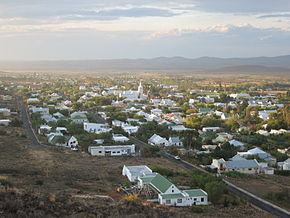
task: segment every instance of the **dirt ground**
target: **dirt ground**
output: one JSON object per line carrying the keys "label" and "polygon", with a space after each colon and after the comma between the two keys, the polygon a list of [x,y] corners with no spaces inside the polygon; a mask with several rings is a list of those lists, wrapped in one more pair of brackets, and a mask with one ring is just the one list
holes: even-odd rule
{"label": "dirt ground", "polygon": [[[41,203],[40,209],[29,211],[25,209],[14,211],[7,210],[10,213],[18,213],[20,217],[26,214],[33,217],[36,214],[49,214],[53,217],[63,215],[68,216],[72,215],[94,217],[105,217],[117,215],[121,217],[134,217],[137,215],[143,217],[162,217],[190,217],[194,216],[201,217],[236,217],[271,217],[271,215],[245,204],[239,206],[223,208],[211,207],[204,212],[200,214],[193,213],[190,208],[155,208],[159,205],[149,206],[141,203],[124,201],[123,195],[115,191],[118,184],[129,182],[126,178],[121,175],[122,165],[134,165],[145,164],[149,166],[158,165],[178,171],[182,170],[166,159],[160,158],[124,157],[116,158],[102,157],[92,157],[85,153],[75,152],[68,150],[62,150],[49,148],[45,148],[40,150],[34,150],[26,146],[27,140],[12,132],[5,136],[0,136],[0,181],[4,180],[9,182],[17,194],[13,194],[8,197],[2,193],[0,196],[0,215],[7,212],[5,205],[1,208],[1,196],[4,197],[6,203],[16,201],[25,208],[38,208]],[[49,210],[56,205],[55,204],[59,206],[54,210]],[[30,202],[29,207],[25,206],[26,202]],[[53,201],[49,198],[57,198]],[[62,199],[65,198],[65,203]]]}
{"label": "dirt ground", "polygon": [[[290,193],[290,177],[288,176],[272,175],[251,175],[253,176],[248,176],[245,178],[227,178],[227,180],[244,189],[260,197],[270,201],[272,200],[267,199],[268,192],[269,193],[286,192]],[[284,208],[289,210],[290,209],[290,205],[279,204],[279,202],[272,202]]]}

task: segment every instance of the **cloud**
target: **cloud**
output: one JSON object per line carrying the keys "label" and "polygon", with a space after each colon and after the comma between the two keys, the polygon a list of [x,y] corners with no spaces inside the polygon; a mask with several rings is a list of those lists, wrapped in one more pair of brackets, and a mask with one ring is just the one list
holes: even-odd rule
{"label": "cloud", "polygon": [[258,13],[281,12],[289,12],[290,10],[290,1],[288,0],[217,0],[219,1],[213,0],[193,0],[194,3],[199,10],[212,12],[231,13]]}
{"label": "cloud", "polygon": [[258,18],[288,18],[289,17],[290,19],[290,13],[288,14],[272,14],[266,15],[258,16]]}
{"label": "cloud", "polygon": [[111,9],[107,9],[92,11],[79,11],[73,14],[66,16],[65,15],[65,19],[80,20],[113,20],[118,19],[122,17],[170,17],[180,15],[180,13],[177,13],[167,9],[163,9],[146,7],[133,7],[131,8],[123,8]]}

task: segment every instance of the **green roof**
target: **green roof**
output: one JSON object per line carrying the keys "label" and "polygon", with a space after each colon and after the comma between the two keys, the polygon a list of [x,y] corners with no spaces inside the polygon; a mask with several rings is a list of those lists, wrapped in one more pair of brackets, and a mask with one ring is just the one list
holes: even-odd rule
{"label": "green roof", "polygon": [[209,112],[213,109],[209,108],[201,108],[200,107],[199,112]]}
{"label": "green roof", "polygon": [[87,117],[85,116],[84,116],[77,115],[72,117],[70,118],[74,120],[77,119],[87,119]]}
{"label": "green roof", "polygon": [[189,197],[195,197],[204,196],[206,195],[207,197],[207,193],[205,192],[201,189],[193,189],[189,190],[185,190],[183,191],[189,195]]}
{"label": "green roof", "polygon": [[150,183],[159,191],[162,193],[166,192],[170,187],[170,186],[174,185],[171,182],[161,175],[160,174],[156,174],[156,176],[152,179]]}
{"label": "green roof", "polygon": [[174,199],[179,198],[183,198],[185,197],[181,194],[183,193],[179,193],[175,194],[161,194],[161,197],[164,199]]}
{"label": "green roof", "polygon": [[139,179],[141,179],[143,183],[151,183],[151,181],[152,181],[154,177],[142,177]]}

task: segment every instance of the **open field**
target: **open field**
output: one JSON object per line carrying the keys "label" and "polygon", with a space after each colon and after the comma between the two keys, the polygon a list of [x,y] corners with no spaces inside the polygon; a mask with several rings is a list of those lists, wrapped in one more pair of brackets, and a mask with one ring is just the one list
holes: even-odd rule
{"label": "open field", "polygon": [[[161,158],[100,158],[92,157],[86,154],[66,150],[52,149],[47,149],[33,150],[25,145],[29,142],[13,133],[4,136],[0,136],[0,181],[6,181],[14,187],[10,190],[1,189],[0,208],[0,214],[8,211],[2,209],[6,208],[3,201],[20,204],[19,211],[10,211],[10,215],[14,213],[18,213],[23,215],[44,214],[54,216],[66,215],[83,216],[89,216],[94,217],[97,213],[101,217],[106,217],[115,215],[128,217],[128,215],[134,217],[137,215],[143,217],[169,217],[173,216],[180,217],[190,217],[194,215],[190,208],[154,208],[158,205],[150,206],[135,202],[128,202],[123,200],[124,195],[116,192],[115,189],[118,184],[127,182],[127,179],[121,175],[121,169],[124,164],[128,165],[145,164],[150,166],[154,165],[158,165],[178,171],[183,170],[176,166],[168,160]],[[243,203],[239,206],[223,208],[210,207],[204,213],[197,215],[201,217],[214,216],[232,217],[234,216],[245,217],[272,217],[268,213],[255,209],[250,206]],[[51,207],[55,208],[53,211]]]}

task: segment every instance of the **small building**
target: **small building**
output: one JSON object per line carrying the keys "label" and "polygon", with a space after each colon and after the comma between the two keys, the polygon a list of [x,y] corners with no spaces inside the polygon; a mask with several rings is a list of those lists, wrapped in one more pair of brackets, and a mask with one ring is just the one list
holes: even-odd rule
{"label": "small building", "polygon": [[112,130],[109,126],[108,124],[96,123],[90,123],[86,122],[84,123],[83,124],[84,130],[87,132],[91,133],[95,133],[97,134],[109,132]]}
{"label": "small building", "polygon": [[148,167],[144,165],[136,166],[128,166],[124,165],[123,167],[122,174],[123,176],[127,176],[130,182],[137,182],[139,176],[145,176],[147,174],[151,174],[152,172],[152,170]]}
{"label": "small building", "polygon": [[127,145],[101,146],[91,146],[88,148],[88,152],[93,156],[126,156],[135,155],[135,145],[133,144],[131,145]]}
{"label": "small building", "polygon": [[0,114],[6,117],[6,116],[10,116],[11,114],[11,110],[7,108],[0,108]]}
{"label": "small building", "polygon": [[237,171],[241,173],[250,174],[259,174],[260,172],[260,166],[256,159],[252,160],[249,160],[236,156],[235,157],[228,161],[226,161],[222,158],[223,159],[213,159],[212,162],[212,166],[216,167],[220,173],[222,172]]}
{"label": "small building", "polygon": [[78,140],[73,136],[68,136],[56,135],[52,135],[52,136],[48,138],[48,142],[54,145],[67,147],[72,148],[76,148],[78,145]]}
{"label": "small building", "polygon": [[0,121],[0,125],[7,126],[10,124],[11,120],[7,119],[3,119],[1,120]]}
{"label": "small building", "polygon": [[112,139],[114,140],[112,141],[119,142],[125,142],[129,141],[129,138],[125,136],[124,136],[121,134],[113,134]]}
{"label": "small building", "polygon": [[183,146],[183,143],[179,137],[170,137],[168,141],[170,146]]}
{"label": "small building", "polygon": [[148,140],[148,144],[152,145],[163,146],[169,146],[169,143],[167,139],[160,136],[156,134],[152,135]]}

